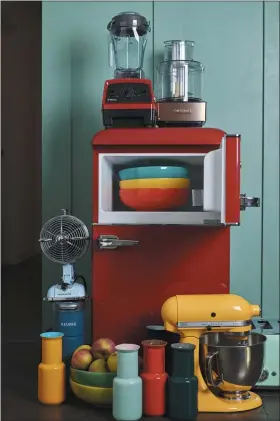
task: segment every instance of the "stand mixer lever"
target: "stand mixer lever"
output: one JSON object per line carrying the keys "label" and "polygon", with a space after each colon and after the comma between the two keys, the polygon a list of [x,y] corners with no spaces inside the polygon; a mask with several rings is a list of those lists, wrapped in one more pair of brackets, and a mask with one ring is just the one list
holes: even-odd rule
{"label": "stand mixer lever", "polygon": [[100,235],[97,240],[98,246],[101,249],[108,249],[112,250],[123,246],[131,246],[136,245],[140,242],[136,240],[120,240],[117,236],[113,235]]}

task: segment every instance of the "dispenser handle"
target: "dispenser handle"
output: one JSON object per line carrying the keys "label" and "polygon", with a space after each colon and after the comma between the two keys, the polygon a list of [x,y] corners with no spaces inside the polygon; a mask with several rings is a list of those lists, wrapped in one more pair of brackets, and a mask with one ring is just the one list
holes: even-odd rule
{"label": "dispenser handle", "polygon": [[[220,365],[219,355],[218,351],[212,353],[208,353],[206,356],[206,377],[208,384],[214,387],[218,387],[222,382],[223,384],[222,374],[221,363]],[[217,377],[213,379],[213,363],[215,359],[216,361]]]}
{"label": "dispenser handle", "polygon": [[59,308],[62,310],[77,310],[79,306],[78,304],[74,303],[68,303],[64,302],[64,303],[59,304]]}

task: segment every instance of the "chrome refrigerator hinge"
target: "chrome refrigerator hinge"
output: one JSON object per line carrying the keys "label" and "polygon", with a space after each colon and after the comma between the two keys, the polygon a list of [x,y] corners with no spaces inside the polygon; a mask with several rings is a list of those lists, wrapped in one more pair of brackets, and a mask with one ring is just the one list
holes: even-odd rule
{"label": "chrome refrigerator hinge", "polygon": [[247,207],[260,207],[260,198],[254,197],[249,197],[245,194],[240,194],[240,210],[242,211],[246,210]]}

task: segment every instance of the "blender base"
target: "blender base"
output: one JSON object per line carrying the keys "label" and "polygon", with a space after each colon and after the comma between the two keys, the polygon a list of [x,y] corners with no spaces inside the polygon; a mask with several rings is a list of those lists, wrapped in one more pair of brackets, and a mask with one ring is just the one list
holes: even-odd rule
{"label": "blender base", "polygon": [[105,128],[126,128],[155,127],[156,123],[156,111],[151,108],[149,109],[135,109],[107,110],[103,110],[103,124]]}

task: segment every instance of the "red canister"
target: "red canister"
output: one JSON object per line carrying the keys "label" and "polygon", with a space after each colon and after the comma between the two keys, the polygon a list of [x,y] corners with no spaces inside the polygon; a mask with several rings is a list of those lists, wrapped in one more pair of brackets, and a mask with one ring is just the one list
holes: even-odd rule
{"label": "red canister", "polygon": [[166,400],[166,383],[168,376],[165,370],[165,347],[167,342],[160,340],[151,339],[151,340],[142,341],[144,361],[144,369],[141,375],[143,383],[143,413],[148,416],[162,416],[165,414]]}

